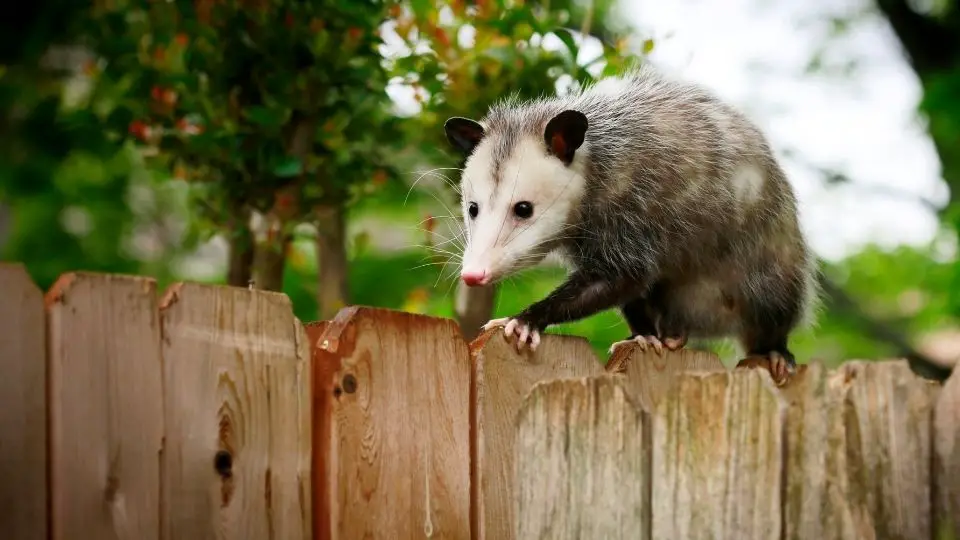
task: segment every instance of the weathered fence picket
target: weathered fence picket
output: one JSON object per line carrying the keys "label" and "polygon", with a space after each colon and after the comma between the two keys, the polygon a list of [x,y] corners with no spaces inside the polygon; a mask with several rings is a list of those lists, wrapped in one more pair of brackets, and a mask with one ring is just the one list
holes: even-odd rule
{"label": "weathered fence picket", "polygon": [[650,419],[628,396],[621,377],[604,375],[591,378],[557,380],[536,384],[519,413],[516,443],[516,512],[515,533],[507,536],[523,540],[548,538],[559,540],[618,538],[649,540],[645,509],[649,503],[649,450],[644,439],[645,425]]}
{"label": "weathered fence picket", "polygon": [[960,539],[960,373],[955,372],[941,390],[934,417],[934,449],[935,455],[933,475],[935,492],[934,501],[934,523],[940,539]]}
{"label": "weathered fence picket", "polygon": [[782,452],[785,406],[767,372],[759,370],[723,373],[683,374],[673,392],[658,404],[652,415],[652,486],[651,529],[653,538],[779,538],[781,523],[781,507],[779,483],[782,467]]}
{"label": "weathered fence picket", "polygon": [[163,342],[165,435],[163,458],[163,539],[172,540],[191,538],[215,538],[248,539],[277,538],[300,540],[312,538],[310,517],[311,453],[310,351],[305,332],[292,313],[289,299],[281,294],[237,288],[176,284],[166,291],[161,308]]}
{"label": "weathered fence picket", "polygon": [[315,373],[314,388],[319,431],[314,437],[314,453],[326,463],[315,484],[317,538],[427,538],[466,539],[471,537],[470,502],[470,358],[455,322],[409,314],[369,308],[346,308],[313,340]]}
{"label": "weathered fence picket", "polygon": [[515,448],[514,435],[517,415],[524,397],[539,382],[565,377],[575,377],[602,373],[604,368],[584,340],[561,336],[551,336],[532,353],[527,349],[521,353],[504,337],[501,329],[492,329],[478,337],[472,345],[476,391],[473,404],[475,428],[474,491],[473,495],[478,514],[478,538],[498,539],[511,537],[516,525],[513,495],[516,491],[514,470]]}
{"label": "weathered fence picket", "polygon": [[917,378],[904,361],[848,362],[833,370],[811,362],[779,387],[755,359],[729,372],[714,354],[693,350],[658,353],[628,345],[617,350],[605,367],[581,338],[547,335],[536,352],[518,352],[497,328],[467,345],[453,321],[381,309],[348,307],[332,320],[301,325],[283,294],[220,286],[176,284],[159,299],[154,281],[145,277],[68,273],[43,297],[19,265],[0,264],[0,369],[0,531],[13,540],[76,538],[95,540],[439,538],[447,539],[606,538],[869,539],[960,538],[960,373],[942,385]]}
{"label": "weathered fence picket", "polygon": [[126,540],[160,537],[160,457],[164,431],[160,331],[156,285],[153,279],[113,275],[77,273],[63,275],[46,295],[49,324],[49,369],[51,508],[51,535],[54,540],[75,538],[81,530],[85,538],[115,538]]}
{"label": "weathered fence picket", "polygon": [[47,447],[46,344],[43,294],[30,279],[23,266],[0,263],[0,377],[0,529],[9,540],[47,540]]}

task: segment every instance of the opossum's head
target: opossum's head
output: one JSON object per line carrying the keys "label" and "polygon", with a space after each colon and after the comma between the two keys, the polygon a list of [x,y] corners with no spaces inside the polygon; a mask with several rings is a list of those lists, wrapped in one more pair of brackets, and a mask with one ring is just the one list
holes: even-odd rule
{"label": "opossum's head", "polygon": [[466,241],[460,277],[468,286],[487,285],[540,262],[569,231],[570,220],[582,199],[585,186],[583,145],[588,124],[585,115],[569,109],[556,115],[535,131],[519,122],[496,119],[483,123],[457,117],[449,119],[444,125],[448,140],[467,156],[461,180],[462,209],[466,228]]}

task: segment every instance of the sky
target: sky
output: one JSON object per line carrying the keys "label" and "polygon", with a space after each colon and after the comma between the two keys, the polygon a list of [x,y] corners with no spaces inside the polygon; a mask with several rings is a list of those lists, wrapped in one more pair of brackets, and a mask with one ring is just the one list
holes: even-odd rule
{"label": "sky", "polygon": [[[869,15],[855,24],[847,37],[828,44],[827,65],[836,65],[858,58],[860,67],[848,78],[835,73],[807,74],[805,68],[826,40],[826,14],[862,11],[870,0],[841,0],[828,3],[779,0],[621,0],[624,14],[637,30],[636,41],[652,38],[656,44],[649,59],[666,72],[705,85],[743,110],[766,132],[783,163],[798,195],[803,226],[816,252],[827,259],[837,259],[872,241],[886,247],[930,242],[938,230],[936,218],[925,202],[944,204],[948,195],[935,151],[916,110],[921,94],[919,82],[906,61],[895,36],[881,15]],[[851,179],[849,187],[825,188],[821,175],[808,165],[839,170]],[[799,159],[787,158],[786,151],[792,151]]]}

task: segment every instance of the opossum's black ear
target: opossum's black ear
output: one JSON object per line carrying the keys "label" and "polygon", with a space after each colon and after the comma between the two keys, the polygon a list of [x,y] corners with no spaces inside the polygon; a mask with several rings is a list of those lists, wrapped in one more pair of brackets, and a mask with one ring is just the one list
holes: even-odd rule
{"label": "opossum's black ear", "polygon": [[466,154],[470,154],[483,136],[485,131],[482,126],[476,121],[460,117],[451,117],[445,122],[444,127],[447,138],[450,143]]}
{"label": "opossum's black ear", "polygon": [[575,152],[583,144],[588,124],[587,118],[583,113],[573,110],[565,110],[554,117],[547,123],[544,134],[545,143],[549,151],[568,165],[572,162]]}

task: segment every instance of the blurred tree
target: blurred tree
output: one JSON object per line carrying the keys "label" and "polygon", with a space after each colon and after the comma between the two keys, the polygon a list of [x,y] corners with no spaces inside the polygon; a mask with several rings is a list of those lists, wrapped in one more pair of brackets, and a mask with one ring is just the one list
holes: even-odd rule
{"label": "blurred tree", "polygon": [[[928,247],[921,249],[902,249],[887,253],[871,248],[828,267],[822,282],[829,310],[819,335],[831,335],[846,355],[861,356],[895,355],[908,358],[916,371],[929,376],[941,377],[946,372],[913,345],[922,334],[955,323],[960,315],[960,265],[955,256],[943,262],[943,239],[955,244],[960,235],[960,103],[954,97],[960,93],[960,5],[954,0],[937,0],[921,3],[904,0],[871,0],[858,9],[825,9],[821,20],[826,22],[827,38],[812,60],[809,68],[817,70],[829,69],[824,60],[826,50],[857,27],[859,21],[881,17],[889,23],[921,85],[923,96],[918,108],[924,118],[942,166],[942,174],[950,193],[947,204],[939,207],[926,201],[919,201],[934,209],[941,218],[944,234]],[[830,171],[821,171],[828,184],[849,184],[851,179]],[[841,73],[847,77],[858,65],[858,58],[843,58]],[[907,308],[916,304],[910,298],[922,298],[925,308]],[[870,283],[875,286],[865,290],[859,283]]]}
{"label": "blurred tree", "polygon": [[190,183],[199,217],[196,232],[203,235],[224,234],[230,241],[228,284],[245,286],[252,275],[258,289],[280,290],[294,229],[304,221],[316,225],[320,275],[317,295],[322,318],[330,317],[347,302],[345,234],[346,209],[358,198],[396,177],[385,161],[385,149],[400,140],[385,88],[388,79],[381,64],[379,28],[393,2],[372,0],[297,2],[248,0],[159,2],[132,0],[104,2],[97,9],[96,49],[108,61],[105,69],[119,78],[128,73],[130,88],[125,101],[132,118],[128,129],[154,161]]}
{"label": "blurred tree", "polygon": [[[918,108],[928,121],[928,129],[940,159],[943,177],[950,189],[949,204],[941,211],[944,218],[960,238],[960,102],[957,98],[960,94],[960,3],[955,0],[937,0],[921,3],[904,0],[876,0],[876,5],[890,23],[923,87],[923,98]],[[955,317],[960,317],[960,261],[954,261],[955,280],[950,290],[951,302],[948,310]]]}
{"label": "blurred tree", "polygon": [[[462,158],[451,149],[442,129],[443,121],[452,116],[480,117],[496,101],[511,95],[528,98],[555,93],[563,79],[572,86],[587,83],[599,75],[615,73],[638,58],[627,51],[626,40],[618,39],[611,22],[616,3],[610,0],[537,2],[480,1],[470,3],[454,0],[441,2],[413,1],[408,9],[396,9],[394,29],[406,46],[406,52],[391,59],[391,73],[413,89],[423,111],[407,123],[409,136],[423,152],[418,156],[422,162],[448,164],[425,173],[443,179],[449,187],[448,194],[457,190],[458,176],[445,174]],[[481,325],[492,317],[497,287],[470,288],[459,286],[455,312],[463,332],[469,339],[477,334]],[[448,209],[439,221],[448,223],[447,231],[438,233],[443,240],[432,249],[443,255],[462,250],[464,241],[459,212]],[[581,49],[584,38],[599,39],[599,54],[593,58],[584,58]],[[560,48],[550,48],[543,46],[552,36]]]}
{"label": "blurred tree", "polygon": [[[132,187],[151,181],[143,172],[136,155],[123,142],[117,131],[127,128],[115,113],[116,81],[103,80],[94,85],[97,67],[80,43],[89,23],[89,3],[66,0],[30,4],[7,14],[0,23],[0,137],[5,142],[0,149],[0,252],[5,260],[23,261],[40,287],[47,287],[64,271],[80,269],[119,272],[135,272],[143,267],[129,241],[141,221],[126,201]],[[154,268],[162,274],[162,265]]]}

